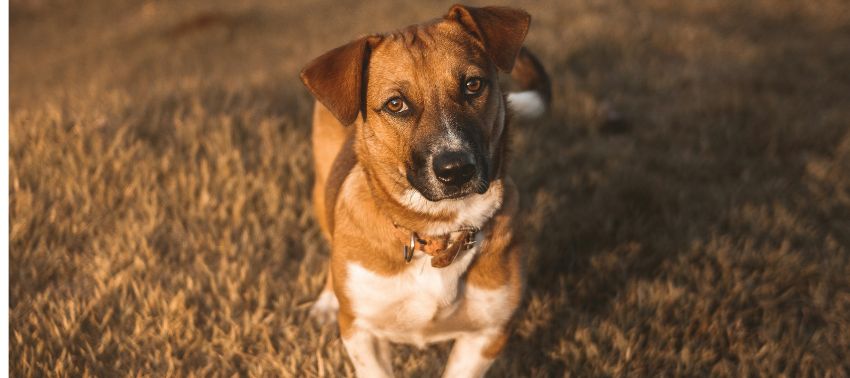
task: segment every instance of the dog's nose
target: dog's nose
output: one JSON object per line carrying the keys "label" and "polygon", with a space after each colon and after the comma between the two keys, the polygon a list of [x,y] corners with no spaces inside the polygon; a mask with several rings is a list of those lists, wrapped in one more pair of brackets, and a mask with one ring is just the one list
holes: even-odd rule
{"label": "dog's nose", "polygon": [[440,181],[447,185],[458,186],[462,185],[469,181],[475,173],[476,167],[473,156],[468,153],[456,151],[451,151],[438,154],[433,161],[433,169],[436,176]]}

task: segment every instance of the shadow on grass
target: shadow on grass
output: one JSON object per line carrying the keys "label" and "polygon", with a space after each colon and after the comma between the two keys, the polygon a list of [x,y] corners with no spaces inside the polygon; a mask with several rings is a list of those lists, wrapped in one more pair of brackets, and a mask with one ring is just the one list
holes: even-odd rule
{"label": "shadow on grass", "polygon": [[[647,85],[649,100],[632,100],[607,83],[565,89],[569,91],[589,91],[596,100],[608,96],[621,99],[631,126],[626,134],[606,134],[592,115],[555,109],[549,119],[527,125],[517,124],[520,146],[514,154],[512,173],[524,197],[524,231],[529,248],[528,287],[517,333],[494,369],[496,375],[560,376],[569,371],[583,375],[601,373],[592,352],[566,357],[564,343],[584,338],[576,329],[600,327],[600,321],[629,319],[621,328],[636,331],[644,347],[651,347],[646,337],[657,320],[650,314],[611,314],[622,309],[612,303],[628,301],[625,295],[643,281],[673,280],[687,288],[711,283],[689,283],[687,269],[699,270],[701,264],[735,265],[752,263],[733,254],[728,262],[695,253],[693,247],[725,237],[763,248],[765,256],[787,245],[799,251],[800,264],[820,265],[831,244],[849,245],[846,206],[813,206],[813,202],[829,203],[832,199],[814,194],[806,172],[812,155],[834,156],[842,154],[841,140],[849,138],[837,115],[847,98],[835,91],[850,90],[848,81],[825,82],[826,78],[849,74],[847,67],[833,62],[850,60],[850,49],[839,47],[833,40],[834,34],[803,23],[762,19],[748,14],[748,26],[716,33],[738,33],[752,40],[761,52],[753,62],[730,62],[731,72],[701,66],[707,78],[675,89]],[[558,57],[551,68],[556,75],[573,75],[580,84],[594,69],[609,68],[614,79],[640,86],[655,74],[635,66],[625,70],[610,60],[631,58],[611,41],[599,40],[590,51],[579,51],[573,56]],[[740,220],[742,212],[752,208],[777,209],[776,205],[815,227],[796,234],[755,227]],[[750,322],[747,331],[756,334],[771,324],[784,324],[784,317],[747,320],[747,313],[766,311],[761,303],[743,304],[728,316]],[[791,342],[803,343],[826,325],[820,316],[786,315],[808,329]],[[804,313],[816,310],[809,293],[783,303]],[[809,279],[790,277],[787,282],[766,282],[768,286],[805,287]],[[735,351],[721,349],[713,361],[739,361]],[[754,265],[751,271],[770,271],[773,267]],[[677,265],[683,258],[695,265],[689,268]],[[680,348],[690,340],[668,340]],[[710,303],[721,303],[728,298],[706,298]],[[654,368],[671,369],[671,360]],[[752,281],[749,277],[723,277],[728,279]],[[567,97],[577,95],[573,92],[555,94]],[[710,364],[697,371],[710,372]],[[569,365],[579,359],[584,366]],[[689,324],[678,324],[683,333]],[[830,261],[843,261],[833,254]],[[636,111],[642,103],[650,107]],[[718,286],[741,284],[724,282]]]}

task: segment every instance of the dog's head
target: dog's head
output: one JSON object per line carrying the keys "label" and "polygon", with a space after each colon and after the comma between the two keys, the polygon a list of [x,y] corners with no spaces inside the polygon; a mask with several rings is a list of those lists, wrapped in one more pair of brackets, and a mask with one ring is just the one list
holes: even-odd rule
{"label": "dog's head", "polygon": [[385,190],[398,193],[412,187],[428,200],[435,201],[486,192],[496,173],[495,161],[504,124],[505,104],[498,82],[498,72],[511,70],[529,26],[530,16],[522,10],[500,7],[477,8],[454,5],[444,18],[427,24],[415,25],[390,34],[367,36],[330,51],[311,62],[302,72],[302,80],[315,97],[344,125],[357,124],[357,153]]}

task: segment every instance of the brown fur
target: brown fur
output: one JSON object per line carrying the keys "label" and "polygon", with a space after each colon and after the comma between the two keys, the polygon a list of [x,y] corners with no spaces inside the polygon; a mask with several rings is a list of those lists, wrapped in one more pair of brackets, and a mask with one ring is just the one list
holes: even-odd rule
{"label": "brown fur", "polygon": [[[330,175],[333,164],[347,137],[351,133],[351,129],[343,127],[330,111],[317,101],[314,108],[312,141],[315,176],[313,195],[314,212],[320,226],[326,238],[330,240],[331,220],[328,219],[326,205],[326,184]],[[338,173],[347,176],[348,171]],[[336,181],[342,180],[337,177]]]}

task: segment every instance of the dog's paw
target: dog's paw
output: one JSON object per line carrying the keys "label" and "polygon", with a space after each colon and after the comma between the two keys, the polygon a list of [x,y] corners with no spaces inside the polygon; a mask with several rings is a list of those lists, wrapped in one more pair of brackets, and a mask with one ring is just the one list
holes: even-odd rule
{"label": "dog's paw", "polygon": [[309,315],[320,323],[324,324],[332,322],[336,320],[337,313],[339,306],[338,300],[331,290],[324,290],[319,296],[310,309]]}

